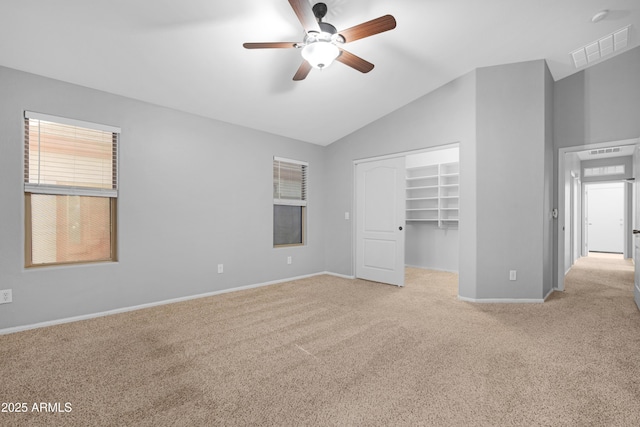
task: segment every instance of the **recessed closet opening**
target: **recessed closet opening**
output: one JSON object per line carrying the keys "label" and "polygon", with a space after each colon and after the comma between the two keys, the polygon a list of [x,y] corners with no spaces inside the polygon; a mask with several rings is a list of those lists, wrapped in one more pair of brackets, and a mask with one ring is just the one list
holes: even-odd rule
{"label": "recessed closet opening", "polygon": [[460,169],[458,144],[451,144],[415,154],[406,155],[406,224],[405,247],[405,264],[410,267],[416,267],[457,273],[459,268],[459,226]]}

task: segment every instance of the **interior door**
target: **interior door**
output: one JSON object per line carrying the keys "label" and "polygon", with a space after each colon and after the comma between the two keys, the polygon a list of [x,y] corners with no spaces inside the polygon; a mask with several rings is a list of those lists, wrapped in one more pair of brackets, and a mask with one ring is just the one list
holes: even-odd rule
{"label": "interior door", "polygon": [[596,252],[624,253],[624,184],[620,182],[614,183],[592,184],[587,185],[587,196],[588,250]]}
{"label": "interior door", "polygon": [[400,286],[404,286],[405,240],[404,234],[405,222],[405,157],[394,158],[360,163],[356,165],[356,277],[368,280]]}

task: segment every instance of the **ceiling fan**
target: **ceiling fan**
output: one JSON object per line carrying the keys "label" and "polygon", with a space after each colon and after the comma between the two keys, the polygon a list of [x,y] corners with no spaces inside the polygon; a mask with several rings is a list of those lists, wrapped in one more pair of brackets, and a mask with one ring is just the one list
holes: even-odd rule
{"label": "ceiling fan", "polygon": [[396,28],[396,22],[393,16],[387,15],[360,24],[342,31],[337,31],[333,25],[322,21],[328,10],[326,3],[317,3],[310,9],[307,0],[289,0],[290,4],[306,32],[302,42],[288,42],[244,43],[243,46],[247,49],[282,48],[294,48],[301,49],[301,53],[304,60],[292,80],[297,81],[305,79],[312,68],[321,69],[328,67],[334,60],[338,61],[363,73],[367,73],[374,68],[373,64],[343,49],[344,44]]}

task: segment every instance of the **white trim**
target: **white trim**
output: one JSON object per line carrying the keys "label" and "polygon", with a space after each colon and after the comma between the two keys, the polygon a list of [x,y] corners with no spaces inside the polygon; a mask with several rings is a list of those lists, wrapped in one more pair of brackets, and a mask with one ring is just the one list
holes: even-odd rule
{"label": "white trim", "polygon": [[59,319],[32,324],[0,329],[0,335],[4,335],[35,329],[79,321],[102,317],[164,305],[218,295],[233,292],[251,289],[283,283],[324,275],[328,275],[348,279],[354,279],[354,277],[326,271],[316,273],[249,285],[232,288],[200,294],[176,298],[116,309],[95,313]]}
{"label": "white trim", "polygon": [[275,156],[273,157],[274,161],[278,161],[283,162],[295,164],[309,167],[309,163],[308,162],[291,159]]}
{"label": "white trim", "polygon": [[390,159],[390,158],[405,157],[411,155],[418,154],[431,151],[435,151],[452,148],[459,148],[461,142],[457,141],[458,142],[445,143],[440,145],[424,148],[412,150],[384,155],[367,158],[357,159],[353,160],[354,165],[361,163]]}
{"label": "white trim", "polygon": [[298,206],[307,206],[307,201],[305,200],[293,199],[273,199],[273,204],[276,205]]}
{"label": "white trim", "polygon": [[543,297],[543,301],[546,301],[549,297],[556,289],[555,289],[552,287],[547,294]]}
{"label": "white trim", "polygon": [[61,195],[80,196],[106,197],[117,198],[118,194],[118,190],[114,189],[104,189],[88,187],[76,187],[70,186],[50,185],[44,184],[24,183],[24,191],[28,193],[39,194]]}
{"label": "white trim", "polygon": [[528,299],[524,298],[520,299],[516,298],[482,298],[478,299],[465,297],[458,295],[458,300],[465,302],[478,303],[543,303],[546,299]]}
{"label": "white trim", "polygon": [[323,274],[324,274],[340,278],[348,279],[352,280],[356,279],[354,275],[345,275],[337,273],[325,271]]}
{"label": "white trim", "polygon": [[419,269],[436,271],[443,272],[458,274],[459,274],[459,272],[455,270],[441,269],[442,268],[429,267],[413,265],[406,264],[405,267],[411,268],[415,268]]}
{"label": "white trim", "polygon": [[25,118],[40,120],[67,125],[87,128],[95,130],[121,134],[121,128],[103,124],[89,122],[68,118],[33,112],[24,110],[24,114]]}

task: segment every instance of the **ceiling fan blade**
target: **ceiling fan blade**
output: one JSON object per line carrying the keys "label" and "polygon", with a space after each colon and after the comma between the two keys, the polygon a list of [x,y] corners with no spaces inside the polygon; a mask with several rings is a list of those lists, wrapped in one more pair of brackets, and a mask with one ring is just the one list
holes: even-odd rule
{"label": "ceiling fan blade", "polygon": [[339,32],[344,38],[347,43],[387,31],[396,28],[396,23],[395,18],[391,15],[387,15],[374,19]]}
{"label": "ceiling fan blade", "polygon": [[307,0],[289,0],[289,2],[294,11],[303,27],[306,32],[313,31],[321,32],[321,31],[317,20]]}
{"label": "ceiling fan blade", "polygon": [[257,42],[255,43],[243,43],[243,47],[247,49],[254,49],[275,48],[294,48],[297,43],[293,42]]}
{"label": "ceiling fan blade", "polygon": [[367,73],[374,68],[374,64],[371,63],[345,50],[341,49],[341,54],[335,59],[338,61],[363,73]]}
{"label": "ceiling fan blade", "polygon": [[293,78],[294,81],[300,81],[305,79],[309,73],[311,71],[312,67],[306,60],[303,60],[303,61]]}

